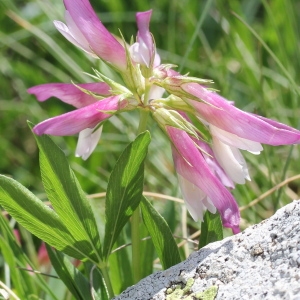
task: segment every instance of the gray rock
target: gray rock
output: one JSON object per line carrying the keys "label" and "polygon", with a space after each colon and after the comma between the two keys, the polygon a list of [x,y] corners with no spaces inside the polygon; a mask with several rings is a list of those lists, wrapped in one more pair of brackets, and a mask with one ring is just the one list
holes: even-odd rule
{"label": "gray rock", "polygon": [[[295,300],[300,298],[300,200],[293,202],[279,210],[271,218],[249,228],[241,233],[218,242],[212,243],[198,251],[191,254],[187,260],[167,270],[158,272],[147,277],[134,286],[130,287],[120,295],[113,300],[144,300],[149,299],[158,300],[173,299],[201,299],[198,292],[209,291],[215,288],[216,299],[226,300],[247,299],[255,300],[266,299]],[[176,287],[185,291],[180,297],[173,291]]]}

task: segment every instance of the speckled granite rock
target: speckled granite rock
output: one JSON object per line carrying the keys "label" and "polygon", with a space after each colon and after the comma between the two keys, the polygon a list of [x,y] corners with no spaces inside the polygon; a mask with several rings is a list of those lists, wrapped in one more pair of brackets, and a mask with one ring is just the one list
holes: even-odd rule
{"label": "speckled granite rock", "polygon": [[[218,242],[213,243],[194,253],[185,261],[165,271],[158,272],[145,278],[135,285],[127,289],[120,295],[113,299],[117,300],[134,299],[142,300],[151,299],[156,300],[187,299],[185,300],[203,299],[199,292],[208,291],[213,289],[217,290],[215,299],[229,299],[258,300],[263,299],[300,300],[300,201],[298,200],[282,208],[271,218],[249,228],[241,233]],[[180,296],[173,291],[176,285],[182,287]]]}

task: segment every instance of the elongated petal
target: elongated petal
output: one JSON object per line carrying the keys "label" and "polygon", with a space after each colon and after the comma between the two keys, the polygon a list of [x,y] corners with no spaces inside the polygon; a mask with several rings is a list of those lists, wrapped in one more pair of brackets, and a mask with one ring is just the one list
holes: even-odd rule
{"label": "elongated petal", "polygon": [[[210,168],[210,169],[217,178],[221,181],[223,185],[228,187],[230,188],[234,188],[235,186],[233,182],[228,176],[223,169],[216,159],[215,159],[213,151],[209,145],[205,142],[201,140],[201,136],[199,133],[199,139],[192,138],[192,139],[196,145],[197,144],[202,153],[203,156],[207,164]],[[186,113],[179,111],[179,112],[184,118],[190,122],[192,121],[189,118]]]}
{"label": "elongated petal", "polygon": [[235,182],[239,184],[244,184],[246,179],[251,181],[248,171],[247,165],[242,155],[238,149],[225,144],[213,135],[213,143],[212,147],[216,158],[222,167],[231,179]]}
{"label": "elongated petal", "polygon": [[137,25],[138,27],[137,42],[130,47],[130,51],[132,59],[137,63],[144,65],[148,68],[153,66],[155,67],[160,64],[160,56],[157,54],[155,45],[154,40],[149,30],[150,21],[152,13],[152,10],[148,10],[150,11],[140,12],[136,14]]}
{"label": "elongated petal", "polygon": [[117,69],[123,72],[126,71],[127,65],[126,58],[125,49],[103,25],[97,16],[93,9],[88,0],[64,0],[64,4],[72,19],[76,23],[76,27],[80,30],[82,34],[88,42],[91,50],[101,58],[112,65]]}
{"label": "elongated petal", "polygon": [[79,48],[83,50],[93,56],[96,56],[92,52],[87,41],[85,42],[87,43],[80,43],[68,27],[67,25],[60,21],[55,21],[57,20],[53,21],[54,25],[59,32],[70,42]]}
{"label": "elongated petal", "polygon": [[140,55],[144,61],[146,66],[149,67],[152,58],[155,53],[155,51],[152,37],[149,30],[149,26],[152,13],[152,10],[151,10],[144,12],[140,12],[136,14],[136,17],[138,29],[138,43],[136,43],[140,45],[139,49],[140,51]]}
{"label": "elongated petal", "polygon": [[239,137],[261,143],[273,145],[283,145],[300,143],[300,131],[297,130],[281,123],[248,113],[238,109],[216,93],[208,90],[198,84],[189,83],[181,85],[185,91],[211,104],[211,106],[200,102],[189,100],[189,102],[197,111],[200,117],[219,128],[228,132],[235,134]]}
{"label": "elongated petal", "polygon": [[226,173],[219,163],[217,159],[216,159],[212,149],[205,143],[200,141],[196,141],[194,140],[199,146],[202,149],[207,153],[203,153],[203,156],[207,164],[210,168],[210,169],[214,174],[220,180],[224,186],[231,188],[235,187],[234,183],[232,180]]}
{"label": "elongated petal", "polygon": [[65,20],[68,27],[68,28],[76,40],[82,47],[84,50],[90,53],[91,53],[91,49],[88,41],[77,26],[75,21],[73,19],[69,12],[66,9],[65,14]]}
{"label": "elongated petal", "polygon": [[[83,130],[87,128],[93,128],[99,123],[112,116],[111,111],[117,111],[120,109],[125,108],[127,104],[126,100],[120,101],[120,96],[114,96],[102,100],[71,112],[55,117],[46,120],[38,124],[34,127],[33,131],[38,135],[46,134],[59,136],[72,135],[78,133]],[[102,112],[107,110],[109,113]]]}
{"label": "elongated petal", "polygon": [[293,133],[299,134],[299,130],[296,129],[285,124],[277,122],[277,121],[270,119],[266,118],[262,116],[250,113],[250,115],[252,115],[257,118],[262,120],[267,123],[277,128],[285,130],[295,132]]}
{"label": "elongated petal", "polygon": [[[86,94],[73,84],[59,83],[50,83],[48,84],[43,84],[29,88],[28,93],[35,95],[39,101],[43,102],[51,97],[55,97],[59,99],[64,102],[74,106],[74,107],[79,108],[89,105],[98,101],[99,100],[91,95]],[[110,92],[110,87],[105,83],[99,82],[101,83],[94,83],[78,84],[78,86],[82,88],[90,91],[97,94],[105,96],[109,96]]]}
{"label": "elongated petal", "polygon": [[167,126],[166,129],[177,151],[173,151],[173,155],[176,171],[183,177],[195,185],[207,195],[218,210],[220,212],[223,224],[226,227],[232,228],[233,232],[235,233],[239,232],[239,221],[240,219],[239,210],[235,200],[230,193],[210,170],[205,160],[195,145],[193,141],[186,132],[172,127]]}
{"label": "elongated petal", "polygon": [[156,85],[152,85],[150,89],[149,95],[149,99],[151,100],[158,99],[162,97],[165,91],[165,89],[161,87]]}
{"label": "elongated petal", "polygon": [[149,28],[152,12],[152,10],[148,10],[148,11],[136,13],[136,17],[138,29],[138,39],[140,39],[144,41],[150,51],[150,55],[153,51],[153,42],[152,37],[150,33]]}
{"label": "elongated petal", "polygon": [[211,125],[209,126],[211,134],[218,138],[219,140],[228,145],[238,148],[242,150],[246,150],[254,154],[259,154],[263,149],[260,143],[252,141],[239,137],[236,135],[223,130],[215,126]]}
{"label": "elongated petal", "polygon": [[93,128],[91,129],[89,128],[85,129],[79,133],[78,144],[77,142],[76,152],[75,150],[76,157],[82,157],[83,160],[85,160],[89,157],[96,147],[98,143],[101,136],[103,126],[101,126],[97,129]]}
{"label": "elongated petal", "polygon": [[[178,180],[182,194],[184,200],[188,210],[195,222],[199,220],[203,223],[203,216],[206,210],[206,208],[203,204],[203,200],[207,197],[206,194],[195,185],[179,174],[178,175]],[[177,149],[172,149],[173,153]]]}
{"label": "elongated petal", "polygon": [[207,197],[203,199],[203,203],[204,205],[207,209],[208,210],[212,213],[215,214],[217,211],[216,207],[213,204],[211,200]]}
{"label": "elongated petal", "polygon": [[[211,213],[216,213],[216,208],[212,203],[205,193],[201,190],[195,185],[179,174],[178,175],[178,179],[180,187],[186,206],[191,215],[195,222],[199,220],[203,223],[203,216],[206,210],[208,209]],[[173,148],[172,152],[177,150]]]}

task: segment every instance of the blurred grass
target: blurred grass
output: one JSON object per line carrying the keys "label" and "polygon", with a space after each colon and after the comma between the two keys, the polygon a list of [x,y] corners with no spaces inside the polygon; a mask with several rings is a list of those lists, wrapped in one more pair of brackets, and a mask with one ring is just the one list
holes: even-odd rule
{"label": "blurred grass", "polygon": [[[183,73],[190,72],[191,76],[213,79],[216,87],[225,98],[235,101],[237,107],[277,120],[300,129],[299,84],[300,64],[299,39],[300,0],[234,0],[230,1],[158,0],[147,1],[133,0],[92,0],[92,5],[107,28],[117,35],[119,27],[127,40],[136,33],[135,12],[153,8],[151,29],[163,62],[177,64]],[[34,85],[51,82],[86,82],[90,79],[82,72],[91,72],[92,67],[99,68],[104,72],[109,72],[100,62],[91,59],[64,39],[54,28],[52,20],[63,20],[64,7],[61,0],[46,0],[18,1],[2,0],[0,4],[0,130],[1,134],[0,153],[0,172],[11,176],[45,199],[39,172],[37,148],[25,120],[37,123],[47,118],[69,111],[70,107],[55,99],[39,104],[34,97],[27,94],[26,89]],[[117,158],[128,142],[134,139],[138,121],[136,113],[127,113],[113,118],[105,124],[103,136],[95,152],[86,162],[74,157],[77,137],[58,137],[54,139],[65,152],[86,193],[96,193],[105,191],[108,177]],[[299,174],[299,147],[276,147],[264,146],[264,151],[259,157],[245,152],[252,180],[243,186],[237,186],[233,192],[240,206],[247,204],[286,178]],[[169,143],[157,126],[152,121],[149,127],[152,139],[146,166],[145,190],[180,197],[171,157]],[[271,194],[258,204],[242,212],[243,226],[257,223],[273,214],[277,209],[299,196],[300,180],[289,183],[279,191]],[[180,236],[181,205],[163,201],[156,201],[158,207],[176,233]],[[189,234],[199,229],[201,225],[188,219]]]}

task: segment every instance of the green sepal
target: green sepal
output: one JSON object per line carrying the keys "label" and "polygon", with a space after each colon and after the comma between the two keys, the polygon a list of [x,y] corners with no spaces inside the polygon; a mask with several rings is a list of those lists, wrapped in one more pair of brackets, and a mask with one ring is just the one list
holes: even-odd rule
{"label": "green sepal", "polygon": [[140,95],[144,94],[144,85],[141,79],[142,75],[140,70],[137,65],[132,62],[130,52],[129,54],[128,46],[120,30],[121,39],[122,38],[126,54],[127,67],[127,71],[126,73],[122,73],[122,77],[126,85],[129,89],[134,95],[139,97]]}
{"label": "green sepal", "polygon": [[152,112],[153,116],[156,120],[160,126],[163,130],[166,126],[170,126],[184,131],[195,138],[195,139],[199,139],[199,136],[197,132],[197,128],[185,118],[178,112],[175,110],[171,110],[164,108],[161,107],[157,108]]}
{"label": "green sepal", "polygon": [[95,69],[93,69],[94,73],[95,73],[96,77],[99,81],[107,83],[110,86],[111,90],[110,90],[112,95],[120,95],[120,94],[124,95],[124,98],[122,99],[133,96],[131,92],[124,86],[120,84],[109,78]]}

